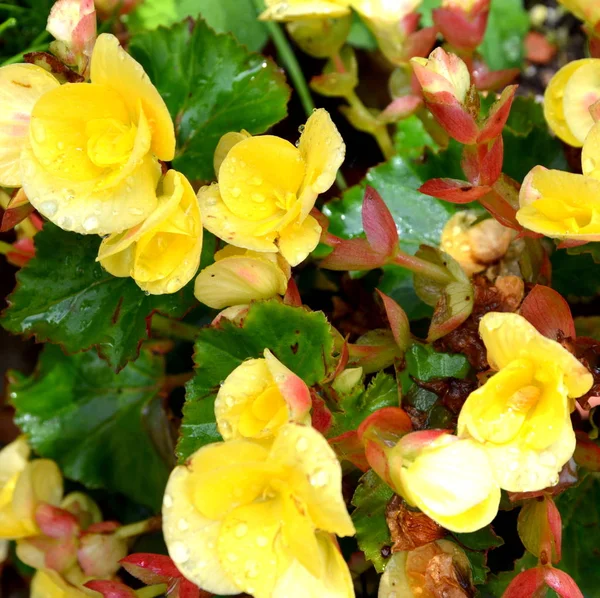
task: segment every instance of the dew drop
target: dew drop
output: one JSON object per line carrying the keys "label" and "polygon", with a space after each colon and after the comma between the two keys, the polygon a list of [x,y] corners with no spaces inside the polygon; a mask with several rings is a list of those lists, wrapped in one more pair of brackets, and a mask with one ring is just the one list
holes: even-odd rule
{"label": "dew drop", "polygon": [[259,186],[263,184],[263,180],[262,178],[258,176],[255,176],[251,178],[250,182],[252,185]]}
{"label": "dew drop", "polygon": [[309,477],[309,481],[312,486],[316,488],[322,487],[326,485],[329,481],[329,476],[327,472],[322,469],[318,469]]}
{"label": "dew drop", "polygon": [[264,536],[257,536],[256,541],[257,545],[260,547],[265,547],[268,543],[268,538]]}
{"label": "dew drop", "polygon": [[60,227],[66,230],[70,230],[72,227],[72,221],[70,217],[66,216],[64,216],[58,223]]}
{"label": "dew drop", "polygon": [[308,447],[308,440],[305,438],[301,438],[297,440],[296,445],[296,450],[299,452],[305,452]]}
{"label": "dew drop", "polygon": [[249,578],[256,578],[258,575],[258,565],[256,561],[251,560],[246,562],[246,576]]}
{"label": "dew drop", "polygon": [[227,557],[230,562],[235,562],[238,560],[238,556],[234,553],[228,553]]}
{"label": "dew drop", "polygon": [[50,218],[57,212],[58,207],[56,201],[44,201],[40,207],[40,211],[45,215]]}
{"label": "dew drop", "polygon": [[257,203],[262,203],[265,201],[265,197],[261,194],[257,193],[253,193],[251,196],[252,201],[256,202]]}
{"label": "dew drop", "polygon": [[33,136],[36,142],[40,143],[44,142],[46,138],[46,134],[44,126],[40,123],[35,120],[32,124],[32,128]]}
{"label": "dew drop", "polygon": [[244,523],[241,523],[236,526],[235,531],[235,536],[239,538],[245,536],[248,530],[248,526]]}
{"label": "dew drop", "polygon": [[236,187],[233,187],[231,190],[231,195],[234,197],[240,197],[241,193],[241,192],[240,188]]}
{"label": "dew drop", "polygon": [[91,231],[97,228],[98,224],[98,221],[96,217],[92,216],[86,218],[83,222],[83,228],[87,231]]}
{"label": "dew drop", "polygon": [[167,494],[165,494],[163,500],[163,505],[167,508],[168,508],[172,507],[173,503],[173,500],[171,496]]}
{"label": "dew drop", "polygon": [[65,146],[64,142],[60,141],[57,144],[58,151],[59,150],[64,150]]}
{"label": "dew drop", "polygon": [[181,531],[185,531],[189,529],[189,523],[183,518],[181,518],[178,522],[178,529]]}
{"label": "dew drop", "polygon": [[189,552],[186,546],[181,542],[176,542],[171,546],[170,555],[175,563],[184,563],[188,561],[190,557]]}
{"label": "dew drop", "polygon": [[140,208],[130,208],[129,211],[130,214],[135,215],[141,215],[143,214],[143,210]]}

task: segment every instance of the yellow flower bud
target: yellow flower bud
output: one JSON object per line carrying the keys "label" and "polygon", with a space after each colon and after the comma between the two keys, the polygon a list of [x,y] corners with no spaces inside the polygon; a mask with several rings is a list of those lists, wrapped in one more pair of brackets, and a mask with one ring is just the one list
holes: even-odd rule
{"label": "yellow flower bud", "polygon": [[75,587],[70,584],[56,571],[49,569],[39,569],[35,574],[31,583],[31,593],[30,598],[87,598],[90,596],[98,596],[97,592],[88,591]]}
{"label": "yellow flower bud", "polygon": [[497,373],[469,396],[461,411],[458,422],[458,435],[473,439],[482,445],[488,455],[494,475],[501,488],[513,492],[537,491],[557,483],[560,470],[573,454],[575,446],[575,438],[569,414],[573,407],[569,400],[583,395],[591,388],[593,380],[591,373],[570,353],[558,343],[541,335],[528,321],[518,314],[491,312],[482,317],[479,330],[488,352],[488,360]]}
{"label": "yellow flower bud", "polygon": [[40,503],[59,504],[63,494],[63,483],[62,476],[56,464],[52,460],[40,459],[28,462],[30,450],[24,437],[20,437],[0,451],[0,539],[16,539],[38,534],[38,527],[35,521],[35,510]]}
{"label": "yellow flower bud", "polygon": [[448,433],[437,430],[410,433],[403,437],[390,452],[388,456],[390,477],[395,488],[411,506],[415,506],[448,530],[461,533],[476,531],[490,523],[496,515],[500,499],[500,490],[493,477],[486,453],[474,440],[460,439]]}
{"label": "yellow flower bud", "polygon": [[456,98],[459,102],[463,103],[471,84],[469,72],[465,63],[455,54],[447,53],[441,48],[436,48],[427,58],[419,57],[412,58],[411,62],[415,68],[415,72],[424,93],[434,96],[440,93],[447,93]]}
{"label": "yellow flower bud", "polygon": [[350,13],[349,5],[351,0],[264,0],[267,8],[259,17],[262,20],[291,21],[299,19],[321,19],[335,17],[340,17]]}
{"label": "yellow flower bud", "polygon": [[56,78],[40,66],[29,64],[13,64],[0,68],[0,111],[2,118],[0,125],[0,185],[11,187],[21,186],[20,161],[21,151],[27,140],[29,131],[29,124],[33,108],[38,99],[46,93],[60,86]]}
{"label": "yellow flower bud", "polygon": [[423,0],[350,0],[351,5],[361,16],[374,22],[381,22],[398,24],[405,16],[416,11]]}
{"label": "yellow flower bud", "polygon": [[[155,190],[160,174],[159,159],[170,160],[174,157],[175,140],[173,125],[165,103],[139,64],[121,48],[117,39],[108,33],[97,38],[91,61],[91,83],[55,85],[38,73],[38,77],[50,89],[41,94],[33,90],[27,95],[23,123],[31,115],[27,135],[14,135],[11,157],[20,149],[19,180],[15,181],[14,166],[7,172],[13,177],[12,184],[21,184],[29,200],[39,212],[63,229],[84,233],[108,234],[122,231],[138,224],[152,213],[158,203]],[[7,90],[14,91],[14,86],[6,85],[6,74],[0,74],[0,83],[3,99]],[[6,160],[0,159],[2,179],[7,175]],[[5,102],[12,107],[16,103],[10,96]]]}
{"label": "yellow flower bud", "polygon": [[[293,267],[303,261],[319,242],[321,229],[317,221],[309,214],[319,194],[329,189],[344,158],[345,145],[326,110],[318,109],[309,117],[297,147],[282,138],[268,135],[244,138],[240,135],[238,143],[231,145],[232,138],[227,136],[227,145],[231,147],[220,165],[217,175],[218,183],[200,189],[198,195],[205,228],[232,245],[260,252],[274,253],[279,251]],[[221,156],[223,144],[216,150]]]}
{"label": "yellow flower bud", "polygon": [[280,362],[269,350],[265,349],[263,359],[249,359],[233,370],[220,387],[215,403],[215,412],[218,429],[224,440],[239,438],[264,438],[273,436],[279,428],[290,421],[306,424],[310,424],[310,415],[311,399],[309,389],[303,381]]}
{"label": "yellow flower bud", "polygon": [[111,235],[102,241],[97,258],[105,269],[115,276],[123,277],[131,276],[141,289],[152,294],[161,294],[177,292],[190,281],[198,270],[202,247],[202,225],[197,199],[189,182],[183,175],[171,169],[164,177],[159,188],[158,206],[144,222],[129,230]]}
{"label": "yellow flower bud", "polygon": [[277,254],[262,253],[229,246],[215,253],[215,263],[202,270],[196,278],[194,294],[199,301],[215,309],[222,309],[230,306],[247,304],[254,300],[269,299],[277,295],[284,295],[291,275],[291,269],[283,257]]}
{"label": "yellow flower bud", "polygon": [[577,147],[581,147],[594,123],[589,107],[600,99],[600,59],[589,58],[573,61],[561,68],[553,77],[547,87],[544,96],[544,115],[549,125],[557,136],[570,145]]}
{"label": "yellow flower bud", "polygon": [[280,428],[272,444],[241,439],[205,446],[195,453],[185,465],[176,467],[170,477],[163,502],[163,530],[170,556],[185,577],[205,590],[216,594],[235,594],[245,592],[259,598],[290,595],[299,587],[306,587],[308,596],[353,596],[350,574],[330,535],[350,536],[354,534],[354,527],[346,510],[341,490],[341,467],[327,441],[313,428],[291,423]]}

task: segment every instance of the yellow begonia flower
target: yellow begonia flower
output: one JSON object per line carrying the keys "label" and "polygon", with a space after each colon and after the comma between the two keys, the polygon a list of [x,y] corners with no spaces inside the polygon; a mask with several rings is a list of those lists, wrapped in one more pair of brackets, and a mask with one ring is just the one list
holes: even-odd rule
{"label": "yellow begonia flower", "polygon": [[170,170],[164,177],[158,191],[159,195],[157,207],[144,222],[126,231],[109,236],[102,241],[97,259],[106,270],[115,276],[122,277],[131,276],[142,290],[152,294],[176,293],[191,280],[198,270],[202,248],[202,228],[200,212],[196,196],[188,180],[178,172]]}
{"label": "yellow begonia flower", "polygon": [[349,4],[351,0],[265,0],[266,10],[258,17],[263,20],[290,21],[300,19],[310,19],[315,18],[320,19],[327,18],[340,17],[350,13]]}
{"label": "yellow begonia flower", "polygon": [[273,436],[279,428],[290,421],[306,424],[310,424],[310,415],[311,399],[309,389],[302,380],[279,361],[269,350],[265,349],[263,359],[249,359],[233,370],[221,385],[215,401],[215,412],[218,430],[224,440],[239,438],[265,438]]}
{"label": "yellow begonia flower", "polygon": [[284,295],[291,275],[291,269],[283,257],[278,254],[260,253],[231,246],[227,247],[215,253],[215,263],[202,270],[196,278],[194,294],[199,301],[213,308],[218,309],[236,305],[247,304],[254,300],[268,299],[278,295]]}
{"label": "yellow begonia flower", "polygon": [[559,0],[557,1],[578,18],[593,28],[600,20],[600,6],[597,0]]}
{"label": "yellow begonia flower", "polygon": [[170,477],[163,502],[163,530],[170,556],[185,577],[208,592],[227,595],[245,592],[259,598],[291,595],[290,589],[306,588],[304,595],[316,598],[340,598],[354,596],[350,574],[330,535],[349,536],[356,533],[342,497],[340,464],[326,440],[313,428],[290,422],[281,427],[270,446],[243,438],[205,446],[195,453],[185,465],[176,467]]}
{"label": "yellow begonia flower", "polygon": [[20,164],[21,151],[27,140],[31,115],[34,106],[41,96],[54,89],[59,88],[60,84],[54,76],[41,67],[30,64],[13,64],[0,68],[0,185],[8,187],[17,187],[21,185]]}
{"label": "yellow begonia flower", "polygon": [[297,146],[281,138],[269,135],[246,137],[240,134],[237,138],[226,135],[217,149],[218,156],[223,156],[223,144],[230,148],[217,170],[218,183],[200,189],[198,195],[204,226],[212,233],[235,246],[260,252],[280,252],[293,267],[303,261],[319,242],[322,227],[309,213],[313,207],[317,197],[331,187],[345,154],[345,144],[326,110],[318,109],[308,119]]}
{"label": "yellow begonia flower", "polygon": [[450,531],[465,533],[475,531],[489,524],[497,514],[500,498],[500,490],[492,475],[488,458],[484,450],[473,440],[459,438],[439,430],[410,433],[403,437],[390,452],[388,458],[390,478],[396,491],[403,496],[409,505],[417,507],[435,521]]}
{"label": "yellow begonia flower", "polygon": [[91,596],[98,596],[98,592],[88,591],[75,587],[70,584],[57,572],[51,569],[38,569],[33,577],[31,584],[31,591],[30,598],[88,598]]}
{"label": "yellow begonia flower", "polygon": [[481,320],[479,331],[488,352],[488,360],[492,368],[499,372],[469,396],[460,413],[458,423],[458,435],[474,439],[481,444],[487,453],[496,479],[501,488],[513,492],[537,491],[556,484],[560,470],[573,454],[575,446],[575,438],[569,414],[572,409],[570,400],[585,394],[592,386],[593,378],[590,372],[569,352],[558,343],[541,335],[528,321],[517,313],[487,313]]}
{"label": "yellow begonia flower", "polygon": [[59,505],[63,492],[63,481],[60,471],[54,462],[46,459],[39,459],[32,461],[28,461],[30,450],[25,439],[21,437],[0,450],[0,539],[7,539],[12,540],[37,534],[39,530],[35,520],[35,513],[37,506],[41,503],[47,503],[53,505]]}
{"label": "yellow begonia flower", "polygon": [[[10,123],[15,123],[20,117],[25,125],[30,115],[28,135],[21,135],[18,128],[12,133],[12,149],[0,161],[0,178],[5,185],[7,176],[13,185],[21,185],[30,201],[39,212],[63,229],[84,233],[108,234],[122,231],[136,225],[150,215],[157,205],[155,190],[161,171],[158,159],[171,160],[174,155],[175,141],[173,125],[166,105],[140,65],[121,48],[116,37],[103,33],[97,40],[91,60],[91,83],[53,84],[49,75],[43,76],[36,70],[39,84],[24,75],[27,64],[0,69],[0,106],[3,116],[9,108]],[[20,78],[32,88],[26,92],[18,88],[18,101],[14,99],[14,85],[7,83],[7,68],[18,68]],[[20,177],[14,177],[14,157],[20,149]],[[21,116],[15,114],[14,108],[23,97],[25,102]]]}
{"label": "yellow begonia flower", "polygon": [[407,15],[416,11],[422,2],[422,0],[350,0],[351,6],[363,17],[375,23],[393,23],[397,24]]}
{"label": "yellow begonia flower", "polygon": [[574,61],[567,64],[558,71],[551,80],[546,89],[544,97],[544,115],[549,125],[556,135],[569,144],[576,147],[581,147],[594,123],[589,108],[600,99],[600,59],[589,58]]}

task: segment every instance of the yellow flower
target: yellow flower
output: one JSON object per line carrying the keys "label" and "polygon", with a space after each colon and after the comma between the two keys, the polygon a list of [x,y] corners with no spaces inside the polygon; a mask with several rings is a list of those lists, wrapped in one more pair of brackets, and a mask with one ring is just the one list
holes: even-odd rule
{"label": "yellow flower", "polygon": [[349,4],[351,0],[265,0],[266,10],[258,17],[263,20],[290,21],[300,19],[319,19],[336,17],[340,17],[350,13]]}
{"label": "yellow flower", "polygon": [[215,403],[215,413],[219,432],[225,441],[237,438],[264,438],[273,436],[283,424],[293,421],[310,425],[310,415],[311,399],[309,389],[302,380],[279,361],[269,350],[265,349],[264,358],[247,360],[231,372],[220,387]]}
{"label": "yellow flower", "polygon": [[557,136],[570,145],[577,147],[581,147],[594,123],[589,108],[600,99],[600,59],[589,58],[574,61],[567,64],[558,71],[551,80],[546,89],[544,97],[544,114],[548,123]]}
{"label": "yellow flower", "polygon": [[291,269],[283,257],[278,254],[262,253],[229,246],[215,253],[215,263],[202,270],[196,278],[194,292],[197,299],[210,307],[218,309],[236,305],[247,304],[254,300],[268,299],[278,295],[284,295],[291,275]]}
{"label": "yellow flower", "polygon": [[87,591],[83,590],[71,585],[58,573],[51,569],[40,569],[36,571],[31,583],[31,591],[30,598],[87,598],[90,596],[98,596],[97,592]]}
{"label": "yellow flower", "polygon": [[526,228],[553,238],[564,238],[585,241],[600,241],[600,172],[596,164],[596,156],[600,157],[600,124],[596,124],[588,134],[582,153],[582,175],[547,169],[541,166],[534,167],[526,177],[521,188],[519,199],[520,208],[516,215],[518,222]]}
{"label": "yellow flower", "polygon": [[397,25],[406,16],[411,13],[415,12],[423,0],[350,0],[351,6],[363,17],[375,23],[393,23]]}
{"label": "yellow flower", "polygon": [[169,479],[163,503],[163,530],[170,556],[185,577],[205,590],[217,594],[236,594],[245,592],[259,598],[290,595],[306,587],[304,595],[316,598],[350,597],[354,595],[349,571],[330,534],[349,536],[354,534],[354,527],[346,510],[341,489],[341,467],[327,441],[313,428],[289,422],[280,429],[272,444],[241,439],[205,446],[195,453],[185,465],[176,467]]}
{"label": "yellow flower", "polygon": [[141,289],[152,294],[175,293],[189,282],[198,270],[202,247],[202,225],[197,199],[189,182],[183,175],[171,169],[164,177],[159,188],[158,206],[144,222],[126,231],[112,235],[102,241],[97,258],[105,269],[115,276],[123,277],[131,276]]}
{"label": "yellow flower", "polygon": [[600,6],[596,0],[558,0],[565,8],[571,12],[578,18],[586,23],[593,29],[600,20]]}
{"label": "yellow flower", "polygon": [[[3,68],[0,72],[0,112],[4,115],[8,106],[10,123],[30,121],[26,136],[18,126],[12,137],[12,148],[0,161],[0,178],[4,184],[21,185],[30,201],[43,215],[63,229],[84,233],[108,234],[121,231],[136,225],[150,215],[157,205],[155,190],[161,171],[158,159],[171,160],[174,155],[175,142],[173,125],[165,103],[139,64],[122,49],[114,35],[103,34],[97,38],[91,61],[91,83],[56,85],[49,76],[35,71],[36,82],[27,65],[16,65],[21,82],[32,87],[26,93],[19,89],[18,94],[26,100],[22,114],[15,113],[14,85],[6,83],[9,76]],[[14,158],[20,150],[20,175],[16,178]]]}
{"label": "yellow flower", "polygon": [[591,388],[593,380],[591,373],[570,353],[558,343],[541,335],[528,321],[518,314],[492,312],[481,318],[479,331],[488,352],[488,360],[492,368],[498,372],[481,387],[470,395],[461,411],[458,422],[458,435],[473,439],[482,445],[489,457],[493,472],[500,487],[511,492],[537,491],[557,483],[560,470],[573,454],[575,446],[575,438],[569,414],[573,407],[569,400],[583,395]]}
{"label": "yellow flower", "polygon": [[34,106],[38,99],[46,93],[60,86],[56,78],[44,69],[38,66],[30,64],[13,64],[0,68],[0,185],[8,187],[17,187],[21,185],[20,164],[21,151],[28,138],[30,118]]}
{"label": "yellow flower", "polygon": [[41,503],[46,503],[57,506],[62,498],[63,488],[62,476],[56,464],[52,461],[44,459],[38,459],[28,462],[30,450],[25,439],[20,437],[0,451],[0,539],[16,539],[38,534],[38,527],[35,521],[35,513],[37,506]]}
{"label": "yellow flower", "polygon": [[388,454],[389,473],[394,489],[403,496],[409,505],[417,507],[432,519],[450,531],[465,533],[475,531],[489,524],[497,514],[500,498],[500,490],[493,477],[485,451],[474,440],[462,439],[440,430],[429,430],[406,434]]}
{"label": "yellow flower", "polygon": [[319,242],[322,227],[310,214],[318,195],[331,187],[345,154],[345,145],[326,110],[318,109],[310,116],[302,133],[297,147],[283,139],[269,135],[250,137],[240,134],[229,134],[222,139],[216,153],[223,161],[216,166],[218,183],[200,189],[198,196],[205,228],[232,245],[260,252],[280,252],[293,267],[303,261]]}

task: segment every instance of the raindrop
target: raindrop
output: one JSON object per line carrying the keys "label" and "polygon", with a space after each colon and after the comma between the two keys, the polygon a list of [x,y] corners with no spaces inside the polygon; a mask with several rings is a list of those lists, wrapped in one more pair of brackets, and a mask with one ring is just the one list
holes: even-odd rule
{"label": "raindrop", "polygon": [[178,529],[181,531],[185,531],[189,529],[189,523],[183,518],[181,518],[178,523]]}
{"label": "raindrop", "polygon": [[171,496],[167,494],[165,494],[163,500],[163,505],[167,508],[168,508],[172,507],[173,503],[173,500]]}
{"label": "raindrop", "polygon": [[181,542],[176,542],[171,546],[170,555],[175,563],[184,563],[188,561],[190,557],[189,552],[185,545]]}
{"label": "raindrop", "polygon": [[236,526],[235,531],[235,536],[239,538],[245,536],[248,530],[248,526],[244,523],[241,523]]}
{"label": "raindrop", "polygon": [[88,232],[93,230],[97,228],[98,224],[98,221],[96,217],[91,216],[86,218],[83,222],[83,228]]}
{"label": "raindrop", "polygon": [[308,447],[308,440],[305,438],[299,438],[297,442],[296,443],[296,450],[299,452],[304,452]]}
{"label": "raindrop", "polygon": [[58,207],[56,201],[44,201],[40,207],[40,211],[45,215],[50,218],[57,212]]}
{"label": "raindrop", "polygon": [[319,469],[314,472],[309,478],[309,482],[313,487],[317,488],[325,486],[329,481],[329,476],[327,472],[323,469]]}

